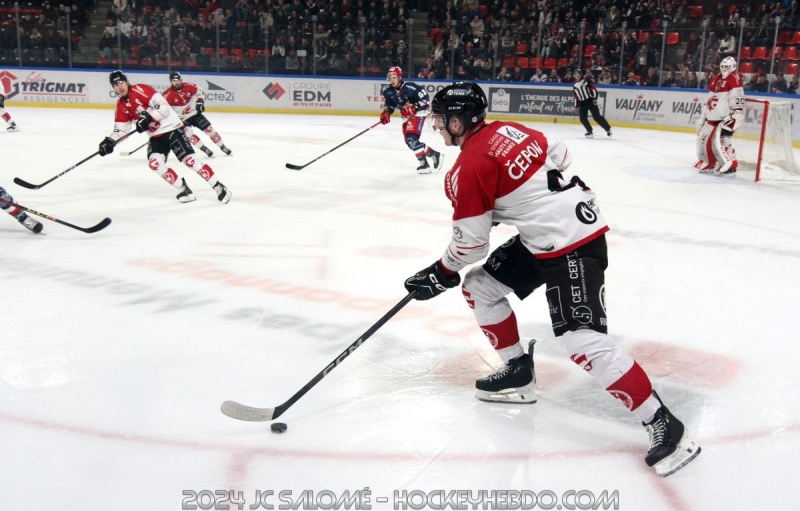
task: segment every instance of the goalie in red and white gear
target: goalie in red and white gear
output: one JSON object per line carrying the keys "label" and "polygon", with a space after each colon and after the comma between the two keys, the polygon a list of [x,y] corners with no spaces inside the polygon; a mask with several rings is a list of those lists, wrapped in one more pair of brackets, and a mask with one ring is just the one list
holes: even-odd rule
{"label": "goalie in red and white gear", "polygon": [[2,81],[0,81],[0,118],[1,118],[8,123],[7,131],[11,132],[18,131],[17,125],[12,119],[9,113],[5,112],[4,102],[10,91],[6,90],[5,86],[4,86]]}
{"label": "goalie in red and white gear", "polygon": [[734,174],[738,166],[735,149],[732,143],[732,136],[744,121],[744,112],[745,100],[741,75],[736,70],[736,60],[732,57],[726,57],[720,64],[720,73],[713,76],[708,86],[709,96],[698,122],[698,131],[697,148],[698,162],[694,165],[702,172],[712,172],[720,174]]}
{"label": "goalie in red and white gear", "polygon": [[126,75],[122,71],[116,70],[109,75],[109,80],[114,90],[119,96],[115,112],[115,124],[113,132],[100,143],[98,153],[102,156],[112,153],[117,141],[133,130],[141,133],[146,132],[150,138],[148,146],[148,160],[150,168],[179,191],[176,197],[180,202],[190,202],[196,200],[186,182],[166,162],[170,152],[174,153],[178,160],[202,177],[214,190],[220,203],[228,203],[233,194],[218,179],[212,168],[197,156],[182,128],[183,124],[162,95],[149,85],[141,84],[130,84]]}
{"label": "goalie in red and white gear", "polygon": [[221,136],[212,126],[210,122],[204,115],[205,107],[205,91],[193,83],[183,81],[180,72],[172,71],[169,76],[171,87],[164,91],[164,97],[184,124],[184,130],[194,146],[200,145],[199,149],[209,157],[213,157],[213,152],[203,144],[196,132],[195,128],[200,130],[204,133],[227,155],[231,155],[232,151],[225,146]]}

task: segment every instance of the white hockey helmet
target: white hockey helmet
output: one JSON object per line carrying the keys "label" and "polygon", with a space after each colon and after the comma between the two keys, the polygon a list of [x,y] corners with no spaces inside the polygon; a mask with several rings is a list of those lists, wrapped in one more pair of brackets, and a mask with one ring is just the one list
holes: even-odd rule
{"label": "white hockey helmet", "polygon": [[733,57],[729,56],[721,60],[720,67],[720,71],[723,78],[725,78],[732,73],[735,72],[737,66],[736,61]]}

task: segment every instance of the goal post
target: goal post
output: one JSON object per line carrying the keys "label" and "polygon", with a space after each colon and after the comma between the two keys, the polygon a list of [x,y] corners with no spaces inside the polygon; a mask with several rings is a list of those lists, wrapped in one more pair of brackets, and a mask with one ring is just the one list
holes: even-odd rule
{"label": "goal post", "polygon": [[755,170],[755,181],[766,179],[783,179],[800,180],[800,167],[795,161],[792,143],[792,104],[788,102],[746,98],[745,103],[744,122],[733,138],[740,170]]}

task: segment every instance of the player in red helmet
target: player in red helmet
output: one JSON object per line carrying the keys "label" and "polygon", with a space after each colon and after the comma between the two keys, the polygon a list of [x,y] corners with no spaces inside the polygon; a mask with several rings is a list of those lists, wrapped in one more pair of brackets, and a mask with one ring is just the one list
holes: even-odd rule
{"label": "player in red helmet", "polygon": [[[443,166],[443,155],[427,146],[420,138],[428,110],[430,98],[424,88],[412,82],[403,82],[403,74],[400,67],[395,66],[390,68],[387,74],[387,79],[391,85],[382,92],[385,104],[380,120],[382,124],[388,124],[392,113],[399,108],[403,121],[403,134],[406,144],[414,153],[420,164],[417,169],[420,174],[431,174],[432,168],[439,169]],[[431,158],[433,166],[428,163],[427,157]]]}

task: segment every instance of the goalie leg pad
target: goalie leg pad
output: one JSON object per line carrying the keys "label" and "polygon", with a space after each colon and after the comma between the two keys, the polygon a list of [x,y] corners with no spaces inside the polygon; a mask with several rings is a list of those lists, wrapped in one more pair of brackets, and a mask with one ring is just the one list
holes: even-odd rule
{"label": "goalie leg pad", "polygon": [[714,146],[719,144],[719,131],[717,126],[706,122],[699,131],[696,145],[698,161],[694,166],[701,171],[710,171],[716,167],[718,160],[717,151],[715,151]]}
{"label": "goalie leg pad", "polygon": [[721,149],[725,159],[721,166],[715,171],[721,174],[734,174],[738,166],[735,149],[732,143],[732,137],[729,132],[725,132],[720,138]]}

